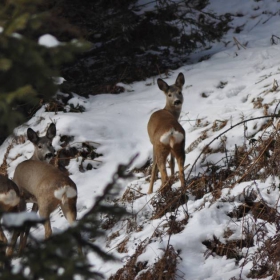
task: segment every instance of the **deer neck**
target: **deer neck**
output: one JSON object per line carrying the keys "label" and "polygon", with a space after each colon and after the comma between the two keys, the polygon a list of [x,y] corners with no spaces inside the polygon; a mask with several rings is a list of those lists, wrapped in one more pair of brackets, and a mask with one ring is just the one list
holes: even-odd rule
{"label": "deer neck", "polygon": [[176,119],[177,120],[178,120],[181,112],[181,106],[180,108],[176,108],[166,105],[164,108],[164,110],[166,110],[172,114]]}
{"label": "deer neck", "polygon": [[34,153],[32,157],[29,159],[32,160],[40,161],[40,160],[36,154]]}
{"label": "deer neck", "polygon": [[41,160],[36,152],[36,150],[35,150],[31,158],[30,159],[30,160],[41,161]]}

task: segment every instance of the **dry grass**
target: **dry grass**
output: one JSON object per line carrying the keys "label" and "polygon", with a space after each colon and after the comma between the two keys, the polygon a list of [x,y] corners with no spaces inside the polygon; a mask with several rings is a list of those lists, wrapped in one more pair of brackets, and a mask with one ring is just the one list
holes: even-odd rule
{"label": "dry grass", "polygon": [[[219,137],[219,145],[214,149],[209,147],[203,151],[200,163],[204,171],[187,181],[183,188],[174,189],[167,187],[161,192],[157,193],[148,203],[152,208],[151,219],[161,219],[165,222],[154,231],[150,238],[160,241],[165,236],[181,233],[188,224],[188,214],[183,220],[178,220],[176,216],[179,207],[186,205],[190,196],[195,200],[201,199],[206,195],[210,197],[209,201],[213,203],[217,201],[224,202],[221,198],[224,188],[230,189],[240,182],[263,180],[269,177],[278,177],[280,173],[280,139],[277,127],[272,126],[273,122],[271,120],[264,123],[257,131],[263,131],[261,137],[248,139],[242,146],[236,146],[232,152],[227,150],[227,136]],[[253,266],[251,272],[247,277],[255,278],[270,277],[274,279],[280,279],[280,238],[278,234],[280,227],[280,215],[275,207],[271,206],[261,197],[255,188],[248,186],[242,194],[242,200],[235,197],[230,199],[241,203],[227,214],[233,221],[242,223],[242,237],[232,241],[231,237],[233,233],[230,229],[226,229],[222,241],[215,236],[202,242],[206,246],[205,259],[211,255],[222,256],[235,259],[237,264],[242,266],[252,260]],[[180,258],[178,252],[171,246],[164,250],[162,257],[158,258],[152,266],[147,262],[137,262],[138,257],[143,253],[151,240],[147,239],[140,243],[134,253],[117,273],[108,279],[112,280],[151,279],[176,279],[176,266]],[[64,167],[74,158],[81,160],[80,169],[83,173],[87,168],[83,163],[87,160],[95,160],[99,155],[95,153],[95,148],[88,143],[79,143],[78,148],[68,146],[74,140],[66,137],[63,149],[59,151],[55,161],[56,165]],[[208,131],[219,131],[227,125],[227,121],[216,120],[208,130],[203,131],[200,137],[189,146],[187,152],[193,151],[207,136]],[[138,199],[144,196],[140,186],[135,186],[127,189],[120,200],[131,205]],[[137,225],[137,216],[126,218],[126,229],[126,233],[141,231],[144,225]],[[112,215],[107,215],[102,218],[101,228],[105,230],[111,230],[120,221]],[[127,235],[116,247],[118,253],[127,253],[131,235]],[[11,143],[6,152],[3,163],[0,167],[0,173],[6,174],[9,151],[14,147]],[[244,255],[244,248],[250,248],[258,243],[261,244],[260,249],[252,256]],[[220,162],[211,162],[207,158],[214,153],[225,154]],[[277,229],[275,235],[268,237],[265,226],[268,222]],[[122,234],[119,230],[112,233],[107,240],[107,246]],[[149,160],[141,169],[132,171],[137,172],[142,172],[147,175],[151,164]],[[266,108],[261,99],[256,99],[254,105],[258,108]],[[169,181],[170,187],[178,180],[176,176]],[[252,232],[252,228],[257,228],[256,232]],[[241,259],[245,260],[240,264]],[[248,221],[250,217],[250,225]],[[262,225],[258,224],[262,221]]]}
{"label": "dry grass", "polygon": [[131,187],[128,187],[125,191],[123,195],[122,196],[121,200],[124,202],[126,202],[130,203],[136,200],[145,195],[147,194],[142,193],[140,189],[136,189]]}
{"label": "dry grass", "polygon": [[[206,168],[204,173],[199,174],[191,179],[187,182],[185,188],[174,190],[167,188],[165,192],[160,193],[155,196],[151,202],[154,210],[152,219],[157,219],[166,216],[172,217],[179,207],[187,202],[188,195],[192,195],[193,199],[200,199],[208,194],[212,194],[211,199],[211,203],[221,199],[222,190],[226,188],[231,189],[237,184],[243,182],[259,180],[266,180],[269,176],[273,177],[279,177],[280,171],[280,140],[278,127],[274,127],[271,119],[262,124],[258,130],[263,132],[258,138],[252,138],[242,146],[237,146],[233,152],[226,149],[226,137],[222,139],[218,150],[208,149],[204,149],[201,162]],[[277,233],[280,228],[280,215],[277,210],[276,206],[271,206],[260,196],[255,187],[250,186],[244,189],[242,203],[227,215],[236,221],[239,221],[242,226],[242,238],[234,240],[230,239],[232,232],[226,229],[224,236],[225,241],[221,242],[217,237],[213,236],[213,239],[202,242],[207,248],[205,255],[206,259],[209,255],[225,256],[228,258],[234,258],[240,266],[242,275],[242,267],[251,260],[253,260],[253,267],[248,277],[259,279],[270,276],[273,279],[280,279],[280,238]],[[166,224],[168,228],[167,233],[171,235],[181,232],[187,224],[187,218],[182,224],[177,221],[176,218],[168,220]],[[218,163],[207,162],[207,156],[215,152],[225,153],[223,161]],[[256,254],[253,255],[245,254],[244,248],[250,248],[258,244],[263,244]],[[187,151],[189,152],[208,136],[205,130],[204,135],[191,144]],[[275,226],[277,230],[274,236],[268,238],[268,232],[266,226],[268,223]],[[256,107],[260,106],[267,109],[266,104],[262,104],[262,100],[259,99],[254,101]],[[219,130],[218,122],[215,122],[211,130]],[[150,277],[149,271],[152,271],[149,267],[148,272],[143,273],[144,277]],[[164,233],[158,230],[157,239]],[[275,190],[277,186],[273,185],[267,189]],[[223,127],[227,123],[221,123]],[[156,279],[154,278],[142,278],[145,279]],[[239,263],[242,258],[243,262]]]}
{"label": "dry grass", "polygon": [[[98,158],[101,154],[96,153],[96,148],[94,145],[99,144],[95,142],[93,146],[91,142],[73,143],[70,146],[70,142],[74,140],[74,138],[70,136],[65,136],[65,135],[61,137],[62,147],[61,149],[57,151],[56,156],[51,160],[51,164],[52,164],[59,168],[62,172],[68,173],[66,166],[70,165],[69,164],[71,159],[80,159],[79,169],[81,173],[82,172],[93,169],[93,161],[94,162],[98,162]],[[84,163],[87,160],[92,162],[92,164],[88,162],[86,166]]]}
{"label": "dry grass", "polygon": [[253,242],[252,236],[250,239],[234,240],[226,241],[226,243],[223,243],[219,241],[217,237],[213,236],[213,240],[206,240],[201,243],[207,247],[207,249],[204,255],[207,259],[210,255],[215,256],[215,255],[222,256],[226,256],[226,258],[233,258],[237,260],[238,262],[243,256],[242,251],[241,249],[245,247],[251,247],[253,246]]}
{"label": "dry grass", "polygon": [[171,280],[176,279],[176,269],[179,257],[178,252],[176,252],[174,248],[170,245],[165,251],[163,256],[157,260],[154,264],[154,266],[141,273],[136,279],[139,280]]}
{"label": "dry grass", "polygon": [[110,277],[109,280],[130,280],[134,279],[141,280],[171,280],[176,279],[176,268],[178,263],[179,255],[171,245],[165,250],[163,256],[156,261],[153,266],[148,266],[148,261],[142,262],[137,262],[137,258],[143,253],[145,249],[148,244],[148,239],[139,244],[133,256],[132,255],[129,259],[123,268],[119,269],[116,274]]}
{"label": "dry grass", "polygon": [[179,206],[187,203],[188,197],[185,192],[184,192],[180,189],[174,190],[170,188],[165,188],[164,191],[160,192],[155,195],[151,201],[151,204],[153,207],[152,219],[157,219],[163,217],[166,213],[173,212],[177,209],[178,209]]}
{"label": "dry grass", "polygon": [[206,130],[202,132],[201,136],[200,136],[194,141],[185,149],[186,154],[187,154],[194,150],[203,140],[207,139],[208,135],[207,134],[207,130]]}
{"label": "dry grass", "polygon": [[0,174],[1,174],[5,176],[7,175],[7,171],[8,165],[7,161],[10,150],[14,147],[14,145],[12,142],[8,147],[5,153],[4,157],[3,162],[0,167]]}
{"label": "dry grass", "polygon": [[108,214],[103,217],[102,218],[101,228],[105,230],[108,230],[113,228],[118,220],[116,218],[114,215],[110,215]]}
{"label": "dry grass", "polygon": [[212,129],[213,133],[214,131],[218,131],[225,127],[227,125],[228,121],[229,120],[216,120],[213,122]]}
{"label": "dry grass", "polygon": [[[25,136],[21,135],[14,137],[14,138],[8,146],[4,155],[3,161],[0,167],[0,174],[4,175],[5,177],[7,174],[7,170],[9,166],[8,162],[9,154],[12,148],[16,145],[24,143],[26,140]],[[17,159],[17,158],[22,155],[17,155],[13,160]]]}
{"label": "dry grass", "polygon": [[127,246],[128,240],[129,242],[129,237],[126,237],[124,240],[117,245],[117,251],[120,253],[127,253],[128,251]]}
{"label": "dry grass", "polygon": [[175,220],[175,217],[173,216],[171,216],[168,222],[168,228],[167,232],[169,235],[176,234],[177,234],[184,230],[184,229],[188,222],[189,217],[188,216],[182,220],[180,221]]}
{"label": "dry grass", "polygon": [[145,249],[148,244],[148,239],[145,239],[144,241],[140,243],[132,256],[130,256],[128,260],[124,266],[116,272],[116,274],[111,276],[108,280],[128,280],[135,279],[139,272],[146,268],[147,263],[137,262],[137,258],[143,253]]}
{"label": "dry grass", "polygon": [[279,266],[280,260],[280,237],[278,234],[265,241],[263,245],[257,251],[252,258],[253,266],[248,276],[249,277],[255,279],[259,279],[264,278],[270,276],[271,278],[276,280],[280,279],[280,270]]}

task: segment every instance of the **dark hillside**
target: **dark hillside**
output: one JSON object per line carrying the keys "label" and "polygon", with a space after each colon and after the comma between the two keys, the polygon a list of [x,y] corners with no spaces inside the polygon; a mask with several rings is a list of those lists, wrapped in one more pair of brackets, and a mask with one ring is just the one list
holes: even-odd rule
{"label": "dark hillside", "polygon": [[[49,1],[48,7],[53,17],[71,23],[74,37],[78,33],[92,44],[91,49],[74,62],[64,67],[61,75],[67,80],[62,87],[63,92],[75,92],[81,95],[95,94],[107,92],[118,93],[122,91],[121,87],[115,86],[119,82],[130,83],[137,80],[143,80],[147,77],[164,73],[182,66],[188,59],[188,55],[194,50],[201,47],[206,48],[209,42],[220,39],[224,32],[228,30],[229,15],[219,17],[213,14],[204,13],[203,9],[207,4],[206,0],[194,1],[181,1],[177,2],[171,1],[154,1],[141,5],[136,0],[108,1],[82,1],[74,0],[68,1],[63,0],[59,1]],[[61,39],[69,39],[69,32],[57,33],[54,28],[54,35]]]}

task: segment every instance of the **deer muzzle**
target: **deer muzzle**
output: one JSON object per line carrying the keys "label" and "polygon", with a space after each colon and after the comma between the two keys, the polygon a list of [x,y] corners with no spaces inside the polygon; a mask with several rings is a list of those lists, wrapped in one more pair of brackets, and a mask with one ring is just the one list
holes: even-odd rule
{"label": "deer muzzle", "polygon": [[55,155],[52,153],[47,153],[45,156],[45,160],[49,160]]}
{"label": "deer muzzle", "polygon": [[177,101],[174,101],[174,105],[177,106],[182,104],[183,103],[179,100],[175,100]]}

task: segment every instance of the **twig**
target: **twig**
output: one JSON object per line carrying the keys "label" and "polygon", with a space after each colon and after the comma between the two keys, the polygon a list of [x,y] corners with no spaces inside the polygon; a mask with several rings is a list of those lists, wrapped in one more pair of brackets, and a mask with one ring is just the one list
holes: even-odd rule
{"label": "twig", "polygon": [[280,103],[280,101],[279,101],[276,106],[274,112],[275,115],[276,113],[276,111]]}
{"label": "twig", "polygon": [[255,160],[253,164],[249,167],[248,168],[245,174],[243,174],[243,176],[238,180],[237,181],[232,187],[237,183],[240,183],[248,174],[251,171],[252,167],[253,167],[257,164],[262,157],[263,155],[266,151],[269,146],[273,140],[273,138],[271,138],[267,145],[264,148],[261,152],[257,159]]}
{"label": "twig", "polygon": [[76,141],[78,142],[68,143],[70,144],[66,145],[66,147],[63,148],[66,148],[67,146],[71,146],[77,144],[84,144],[93,143],[98,145],[102,145],[100,143],[93,141],[88,141],[80,142]]}
{"label": "twig", "polygon": [[[82,156],[80,155],[78,155],[74,157],[68,157],[58,158],[58,160],[67,160],[76,159]],[[99,160],[86,158],[86,160],[93,161],[101,163],[104,161]]]}
{"label": "twig", "polygon": [[270,40],[272,45],[277,45],[278,41],[277,42],[276,44],[276,40],[273,38],[277,38],[275,39],[280,40],[280,37],[276,36],[277,35],[272,35]]}
{"label": "twig", "polygon": [[[156,215],[151,218],[156,219],[162,216],[164,212],[168,209],[171,204],[172,206],[174,202],[177,202],[175,201],[181,198],[181,196],[179,195],[175,197],[172,201],[167,204],[169,205],[165,205],[165,207]],[[188,185],[182,188],[181,189],[181,193],[183,193],[188,189],[190,189],[195,182],[194,180],[193,182],[192,182]],[[177,210],[178,212],[178,207]]]}
{"label": "twig", "polygon": [[277,81],[278,80],[274,79],[273,84],[271,91],[276,91],[277,90],[279,86]]}
{"label": "twig", "polygon": [[241,48],[240,48],[241,46],[244,50],[245,49],[247,48],[237,40],[236,37],[233,37],[233,39],[239,51]]}
{"label": "twig", "polygon": [[[258,84],[270,77],[272,76],[272,73],[268,74],[270,75],[264,75],[265,77],[261,80],[255,83],[256,84]],[[262,77],[263,77],[263,76],[262,75]]]}
{"label": "twig", "polygon": [[143,193],[134,188],[130,187],[127,189],[131,190],[135,190],[133,191],[137,192],[143,196],[147,194],[145,193]]}

